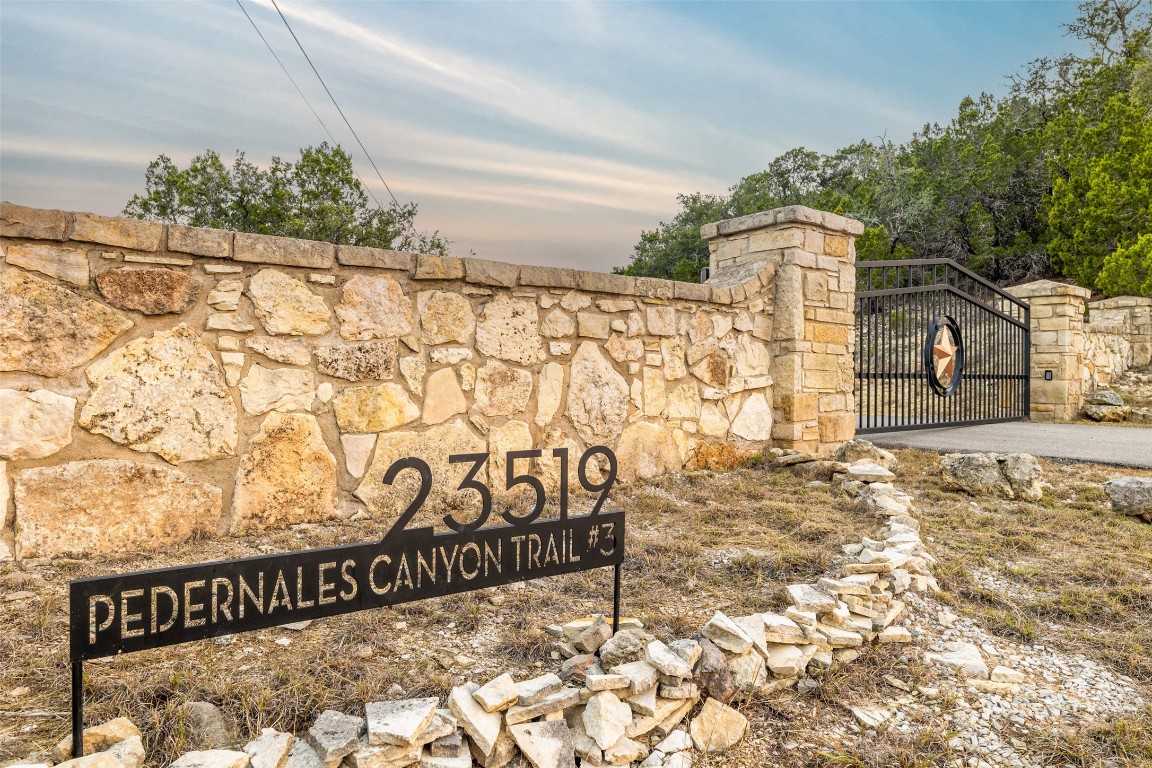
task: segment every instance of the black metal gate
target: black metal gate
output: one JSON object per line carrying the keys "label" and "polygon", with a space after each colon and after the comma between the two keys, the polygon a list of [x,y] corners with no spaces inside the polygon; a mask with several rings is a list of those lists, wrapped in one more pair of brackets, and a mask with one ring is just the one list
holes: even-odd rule
{"label": "black metal gate", "polygon": [[1018,420],[1029,416],[1029,307],[987,281],[948,259],[857,262],[855,398],[858,432],[863,433]]}

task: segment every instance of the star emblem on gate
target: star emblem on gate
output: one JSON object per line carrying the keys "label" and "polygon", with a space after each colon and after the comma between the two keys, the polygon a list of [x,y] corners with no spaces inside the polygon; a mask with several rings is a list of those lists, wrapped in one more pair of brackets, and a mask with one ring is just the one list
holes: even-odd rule
{"label": "star emblem on gate", "polygon": [[945,329],[939,341],[934,344],[933,351],[935,362],[935,372],[938,379],[943,380],[953,378],[957,347],[950,332]]}

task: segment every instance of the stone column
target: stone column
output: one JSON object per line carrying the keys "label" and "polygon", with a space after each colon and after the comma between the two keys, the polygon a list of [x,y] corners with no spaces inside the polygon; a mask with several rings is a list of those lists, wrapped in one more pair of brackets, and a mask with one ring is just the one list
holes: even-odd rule
{"label": "stone column", "polygon": [[859,221],[801,206],[790,206],[706,225],[700,233],[710,246],[710,283],[726,284],[767,267],[773,276],[765,289],[763,315],[770,315],[773,388],[773,441],[776,446],[826,454],[855,435],[853,353],[854,349],[855,237],[864,231]]}
{"label": "stone column", "polygon": [[1046,279],[1004,289],[1008,293],[1030,305],[1031,356],[1030,407],[1032,421],[1067,421],[1076,417],[1083,403],[1084,329],[1085,304],[1092,293],[1087,289]]}

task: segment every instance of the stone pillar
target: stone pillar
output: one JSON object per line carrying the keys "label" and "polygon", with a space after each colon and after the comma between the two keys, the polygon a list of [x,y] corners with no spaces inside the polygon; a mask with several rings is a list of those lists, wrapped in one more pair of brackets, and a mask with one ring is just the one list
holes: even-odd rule
{"label": "stone pillar", "polygon": [[1087,289],[1046,279],[1004,289],[1007,293],[1028,303],[1030,310],[1031,351],[1030,408],[1032,421],[1067,421],[1076,417],[1083,403],[1084,331],[1085,305],[1092,292]]}
{"label": "stone pillar", "polygon": [[1136,367],[1144,367],[1152,364],[1152,298],[1131,296],[1122,296],[1089,303],[1089,317],[1091,322],[1109,325],[1122,326],[1132,348],[1132,365]]}
{"label": "stone pillar", "polygon": [[710,283],[727,284],[765,268],[773,275],[765,290],[763,315],[770,316],[773,389],[773,441],[776,446],[826,454],[855,435],[853,352],[854,343],[855,237],[864,231],[859,221],[801,206],[790,206],[706,225],[700,232],[710,247]]}

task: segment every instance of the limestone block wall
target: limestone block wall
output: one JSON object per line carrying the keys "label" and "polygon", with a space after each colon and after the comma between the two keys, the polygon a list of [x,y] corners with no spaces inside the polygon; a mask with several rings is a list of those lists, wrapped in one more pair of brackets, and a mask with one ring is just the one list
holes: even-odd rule
{"label": "limestone block wall", "polygon": [[795,205],[704,226],[700,235],[709,242],[711,284],[724,285],[754,271],[767,276],[764,305],[773,307],[772,341],[773,413],[772,439],[778,446],[818,452],[852,438],[855,432],[853,357],[854,347],[855,239],[864,229],[859,221]]}
{"label": "limestone block wall", "polygon": [[1031,322],[1031,419],[1041,421],[1063,421],[1075,418],[1087,397],[1098,389],[1109,386],[1112,379],[1134,365],[1146,365],[1145,350],[1152,349],[1152,299],[1122,297],[1086,304],[1091,291],[1077,286],[1043,280],[1005,289],[1008,293],[1029,303]]}
{"label": "limestone block wall", "polygon": [[[413,454],[429,461],[442,502],[456,488],[471,465],[446,463],[449,453],[491,453],[480,479],[503,489],[507,450],[544,448],[532,472],[556,486],[561,468],[549,449],[569,447],[569,485],[578,488],[576,460],[588,445],[608,445],[618,454],[622,479],[642,478],[765,447],[779,431],[774,419],[804,424],[784,441],[828,450],[852,435],[815,414],[826,394],[842,410],[835,354],[850,355],[847,332],[810,345],[817,377],[803,382],[794,340],[810,307],[788,303],[778,324],[775,300],[843,289],[839,270],[784,266],[786,288],[776,288],[773,264],[718,271],[716,284],[706,285],[345,246],[2,204],[0,220],[0,557],[41,557],[169,546],[190,536],[257,531],[341,515],[369,515],[387,525],[412,496],[414,484],[383,485],[381,476],[396,458]],[[782,374],[789,380],[781,393],[772,378]],[[833,288],[808,273],[834,276]]]}

